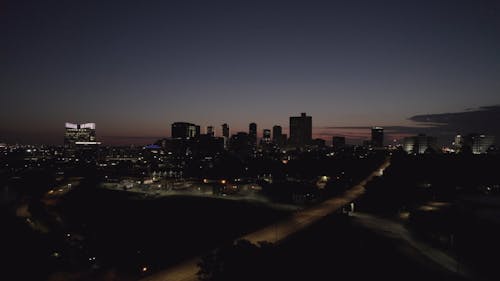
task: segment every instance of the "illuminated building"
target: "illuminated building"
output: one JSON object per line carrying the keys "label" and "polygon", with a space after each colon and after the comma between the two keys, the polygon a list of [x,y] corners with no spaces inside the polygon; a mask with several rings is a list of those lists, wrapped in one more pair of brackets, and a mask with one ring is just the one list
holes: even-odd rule
{"label": "illuminated building", "polygon": [[372,127],[371,132],[371,145],[376,148],[381,148],[383,147],[384,139],[384,129],[381,127]]}
{"label": "illuminated building", "polygon": [[473,154],[482,154],[487,153],[489,148],[493,145],[495,140],[493,136],[486,135],[482,134],[470,134],[465,137],[464,142],[464,146],[469,146],[472,151]]}
{"label": "illuminated building", "polygon": [[457,152],[461,150],[461,149],[464,144],[464,140],[460,133],[455,136],[455,138],[453,143],[453,147]]}
{"label": "illuminated building", "polygon": [[300,147],[310,144],[312,139],[312,116],[306,116],[306,113],[301,113],[301,116],[293,116],[289,118],[290,126],[290,138],[289,140],[291,144]]}
{"label": "illuminated building", "polygon": [[432,151],[437,152],[438,150],[436,137],[427,136],[424,134],[418,134],[420,135],[405,138],[403,147],[404,151],[410,154],[423,154]]}
{"label": "illuminated building", "polygon": [[175,139],[186,139],[193,138],[198,136],[200,131],[200,127],[194,124],[189,123],[185,122],[176,122],[171,125],[171,137]]}
{"label": "illuminated building", "polygon": [[96,145],[101,143],[96,141],[96,127],[95,123],[85,123],[81,124],[65,123],[65,130],[64,145],[67,147],[73,147],[77,145]]}

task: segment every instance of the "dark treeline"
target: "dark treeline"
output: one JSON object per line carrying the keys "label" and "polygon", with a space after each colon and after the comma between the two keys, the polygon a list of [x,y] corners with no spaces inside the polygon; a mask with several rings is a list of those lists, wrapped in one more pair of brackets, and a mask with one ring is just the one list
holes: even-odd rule
{"label": "dark treeline", "polygon": [[461,280],[454,275],[444,272],[420,259],[416,260],[406,257],[405,252],[411,250],[362,228],[355,227],[347,216],[334,215],[326,218],[307,229],[294,235],[278,245],[264,243],[258,246],[243,240],[232,244],[228,244],[206,255],[200,260],[198,276],[201,281],[252,280],[365,280],[369,279],[384,280]]}
{"label": "dark treeline", "polygon": [[431,155],[416,156],[398,155],[392,156],[392,165],[385,171],[384,176],[377,179],[370,183],[366,194],[358,203],[358,209],[387,216],[394,216],[401,212],[408,212],[409,216],[408,225],[417,234],[432,245],[443,249],[473,269],[479,277],[488,280],[493,280],[496,274],[495,266],[500,247],[499,237],[500,237],[500,176],[498,169],[500,162],[498,155]]}

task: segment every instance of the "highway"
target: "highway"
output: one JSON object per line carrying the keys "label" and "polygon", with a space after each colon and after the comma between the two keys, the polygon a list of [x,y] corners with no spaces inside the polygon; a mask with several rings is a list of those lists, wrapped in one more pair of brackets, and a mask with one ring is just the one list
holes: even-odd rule
{"label": "highway", "polygon": [[[366,178],[358,184],[349,189],[341,195],[330,199],[310,208],[299,211],[286,219],[261,229],[238,238],[235,240],[246,239],[253,243],[257,243],[261,241],[265,241],[274,243],[278,243],[293,234],[303,229],[325,217],[337,211],[345,205],[353,201],[364,193],[366,184],[375,177],[382,175],[383,171],[391,164],[389,158],[377,169]],[[201,257],[195,257],[164,270],[160,271],[140,280],[142,281],[196,281],[198,268],[197,263]]]}

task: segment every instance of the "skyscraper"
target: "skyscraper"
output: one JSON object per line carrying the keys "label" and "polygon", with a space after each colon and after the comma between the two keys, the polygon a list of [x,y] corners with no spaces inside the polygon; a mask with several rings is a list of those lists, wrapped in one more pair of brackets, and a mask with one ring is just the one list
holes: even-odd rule
{"label": "skyscraper", "polygon": [[229,138],[229,133],[230,135],[229,128],[228,124],[224,123],[222,126],[222,136],[226,138]]}
{"label": "skyscraper", "polygon": [[228,124],[224,123],[222,126],[222,133],[224,141],[224,148],[227,149],[228,147],[229,137],[230,131],[229,133],[229,128]]}
{"label": "skyscraper", "polygon": [[306,113],[301,113],[301,116],[294,116],[290,117],[290,143],[295,146],[302,147],[306,145],[311,143],[312,137],[312,116],[306,116]]}
{"label": "skyscraper", "polygon": [[249,136],[251,143],[255,145],[257,141],[257,124],[255,123],[250,123],[249,126]]}
{"label": "skyscraper", "polygon": [[206,134],[209,136],[214,137],[215,135],[215,131],[213,126],[207,126],[206,130]]}
{"label": "skyscraper", "polygon": [[376,148],[383,148],[384,134],[384,129],[381,127],[372,127],[371,132],[371,145]]}
{"label": "skyscraper", "polygon": [[194,124],[189,123],[185,122],[176,122],[171,125],[171,137],[174,138],[178,138],[185,139],[197,137],[199,134],[199,127]]}
{"label": "skyscraper", "polygon": [[277,144],[281,144],[282,132],[282,127],[278,125],[274,125],[276,126],[273,126],[273,131],[272,138],[273,142]]}
{"label": "skyscraper", "polygon": [[458,152],[459,152],[464,144],[464,139],[460,133],[458,133],[455,137],[453,144],[453,148]]}
{"label": "skyscraper", "polygon": [[65,123],[65,130],[64,145],[67,147],[72,147],[76,145],[92,145],[99,144],[99,142],[96,142],[96,127],[95,123],[85,123],[81,124]]}
{"label": "skyscraper", "polygon": [[271,130],[268,129],[264,129],[263,131],[263,135],[262,142],[265,143],[270,143],[271,141]]}

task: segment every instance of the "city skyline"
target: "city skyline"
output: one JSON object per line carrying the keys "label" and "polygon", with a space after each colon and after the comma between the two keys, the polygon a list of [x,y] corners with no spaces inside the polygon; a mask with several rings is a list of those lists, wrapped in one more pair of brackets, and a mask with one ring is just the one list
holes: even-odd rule
{"label": "city skyline", "polygon": [[[324,127],[312,126],[312,139],[323,139],[328,143],[332,143],[332,137],[342,137],[346,138],[348,144],[358,145],[373,138],[373,129],[378,128],[385,130],[386,134],[383,134],[383,141],[387,144],[395,142],[402,143],[406,137],[412,137],[416,135],[429,133],[434,135],[437,138],[440,145],[449,146],[457,134],[485,134],[493,136],[496,140],[500,134],[500,130],[493,126],[492,129],[488,129],[490,124],[485,122],[489,119],[494,119],[500,116],[500,106],[493,106],[489,107],[483,107],[476,109],[470,109],[464,112],[437,114],[415,116],[408,119],[415,122],[415,126],[380,126],[376,125],[370,126],[354,126]],[[212,125],[200,125],[196,122],[194,123],[183,121],[176,121],[170,123],[166,128],[163,135],[151,136],[111,136],[98,134],[99,140],[107,141],[106,145],[144,145],[153,143],[159,139],[172,137],[172,131],[171,129],[174,124],[187,124],[198,129],[202,127],[206,129],[203,133],[208,134],[207,129],[212,128],[214,132],[213,136],[223,137],[223,131],[215,129]],[[283,131],[284,135],[289,135],[290,131],[289,123],[284,123],[288,125],[275,124],[255,131],[257,139],[260,140],[263,136],[262,130],[270,130],[276,126],[280,127]],[[22,141],[21,137],[10,142],[24,144],[39,144],[60,145],[64,140],[33,142]],[[242,132],[249,133],[248,125],[256,124],[257,128],[262,128],[254,122],[247,123],[247,128],[240,129],[228,128],[229,136]],[[57,138],[59,138],[64,129],[60,125]],[[464,126],[461,128],[457,120],[463,122]],[[65,122],[65,128],[69,125],[77,125],[71,123]],[[96,123],[92,121],[93,129],[96,130]],[[85,124],[88,120],[80,123]],[[228,126],[228,123],[224,123],[223,125]]]}
{"label": "city skyline", "polygon": [[[365,128],[383,126],[387,135],[403,136],[424,133],[446,140],[456,133],[477,132],[500,136],[497,126],[488,121],[499,116],[500,30],[500,6],[496,1],[419,1],[414,3],[397,1],[370,1],[325,3],[305,1],[256,1],[236,3],[232,1],[203,1],[138,4],[134,1],[109,2],[87,1],[77,5],[55,1],[49,3],[12,1],[5,5],[4,24],[0,28],[6,43],[2,48],[4,67],[0,71],[0,90],[8,99],[0,105],[0,141],[10,142],[58,144],[62,142],[60,125],[68,120],[97,122],[100,138],[107,144],[145,144],[158,137],[169,136],[169,124],[180,120],[216,126],[226,121],[234,132],[245,131],[249,121],[269,130],[277,123],[287,132],[287,118],[299,112],[309,112],[314,117],[313,136],[328,139],[334,135],[346,136],[348,141],[358,143],[369,136]],[[451,114],[463,116],[447,126],[437,126],[427,118]],[[475,117],[474,111],[481,111],[481,121]]]}

